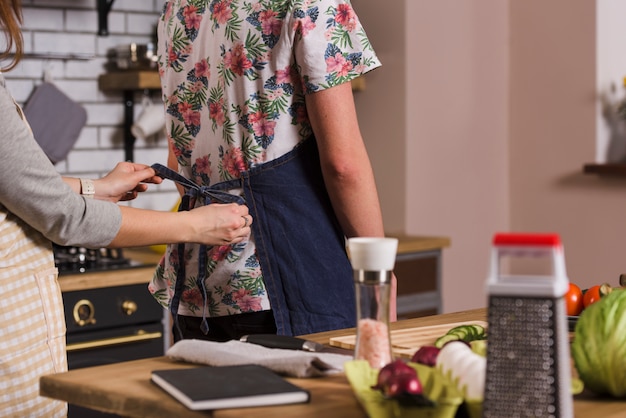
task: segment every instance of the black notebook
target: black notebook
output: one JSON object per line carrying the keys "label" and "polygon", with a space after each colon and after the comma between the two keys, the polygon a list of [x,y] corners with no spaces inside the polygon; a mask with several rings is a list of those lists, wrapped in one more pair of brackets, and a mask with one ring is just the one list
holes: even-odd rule
{"label": "black notebook", "polygon": [[309,392],[289,382],[271,370],[261,365],[244,365],[158,370],[152,372],[151,380],[188,408],[194,410],[199,410],[233,408],[288,404],[309,402]]}

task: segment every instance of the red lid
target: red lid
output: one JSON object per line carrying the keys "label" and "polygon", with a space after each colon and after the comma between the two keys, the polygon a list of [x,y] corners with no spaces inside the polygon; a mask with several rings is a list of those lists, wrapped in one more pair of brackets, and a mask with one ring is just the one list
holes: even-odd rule
{"label": "red lid", "polygon": [[513,246],[561,246],[559,234],[553,233],[546,234],[532,233],[498,233],[494,235],[493,241],[493,245],[498,246],[504,246],[508,245]]}

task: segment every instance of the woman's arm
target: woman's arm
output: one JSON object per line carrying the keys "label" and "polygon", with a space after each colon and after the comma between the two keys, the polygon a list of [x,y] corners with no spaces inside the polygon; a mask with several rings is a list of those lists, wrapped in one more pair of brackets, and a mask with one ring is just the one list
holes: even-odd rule
{"label": "woman's arm", "polygon": [[[344,233],[348,237],[362,236],[377,237],[385,236],[381,210],[372,167],[360,132],[350,82],[341,85],[306,95],[307,110],[318,145],[324,179],[333,207]],[[396,321],[396,305],[397,281],[394,274],[392,281],[391,320]]]}
{"label": "woman's arm", "polygon": [[[198,208],[187,212],[175,213],[139,209],[121,206],[121,228],[108,246],[110,247],[125,247],[186,242],[193,242],[211,245],[226,245],[241,242],[249,236],[252,220],[247,207],[234,204],[214,204],[207,207]],[[95,198],[114,202],[134,199],[138,193],[147,190],[147,186],[144,182],[161,183],[162,179],[156,175],[153,169],[149,166],[127,162],[121,162],[103,178],[93,181],[95,186]],[[78,178],[64,177],[63,179],[75,193],[81,193],[81,184]]]}
{"label": "woman's arm", "polygon": [[213,204],[182,212],[165,212],[121,206],[122,220],[120,229],[108,247],[121,247],[142,246],[156,244],[169,244],[185,242],[202,243],[208,245],[226,245],[238,243],[248,238],[251,230],[252,217],[248,213],[247,206],[233,203],[229,204]]}

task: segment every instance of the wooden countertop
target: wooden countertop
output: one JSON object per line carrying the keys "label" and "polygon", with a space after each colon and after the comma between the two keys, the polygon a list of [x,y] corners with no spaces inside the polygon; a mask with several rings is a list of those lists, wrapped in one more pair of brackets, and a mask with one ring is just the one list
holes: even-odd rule
{"label": "wooden countertop", "polygon": [[425,251],[440,250],[450,246],[450,239],[446,237],[426,236],[413,236],[400,233],[388,233],[387,236],[398,238],[398,248],[397,252],[399,255],[404,254]]}
{"label": "wooden countertop", "polygon": [[[188,363],[176,362],[165,357],[158,357],[109,365],[79,369],[55,375],[41,377],[41,391],[42,395],[67,401],[78,405],[130,417],[146,417],[163,416],[233,418],[242,416],[242,411],[238,409],[198,412],[190,411],[150,382],[150,372],[157,369],[197,367]],[[287,405],[272,407],[246,408],[246,415],[262,418],[273,418],[277,416],[309,418],[317,418],[321,416],[353,418],[365,418],[366,414],[361,408],[344,374],[342,374],[330,377],[309,379],[287,379],[311,392],[311,400],[310,404]],[[585,392],[574,397],[574,410],[576,418],[615,418],[624,416],[624,403],[618,400],[598,398]],[[392,329],[400,329],[486,319],[486,309],[477,309],[469,311],[404,320],[392,324]],[[331,337],[354,334],[354,329],[349,329],[309,335],[305,337],[327,345]]]}
{"label": "wooden countertop", "polygon": [[142,248],[124,249],[124,257],[147,264],[145,267],[128,268],[98,272],[60,275],[58,281],[62,292],[66,292],[108,287],[148,283],[152,278],[155,268],[161,257],[161,255],[147,248]]}

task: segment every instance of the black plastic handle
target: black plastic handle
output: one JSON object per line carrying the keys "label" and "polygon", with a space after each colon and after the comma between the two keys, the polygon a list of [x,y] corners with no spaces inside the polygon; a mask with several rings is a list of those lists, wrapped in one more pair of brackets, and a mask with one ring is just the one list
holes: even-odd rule
{"label": "black plastic handle", "polygon": [[269,348],[275,348],[297,350],[304,350],[303,346],[306,340],[295,337],[271,334],[251,334],[241,338],[241,341],[257,344]]}

